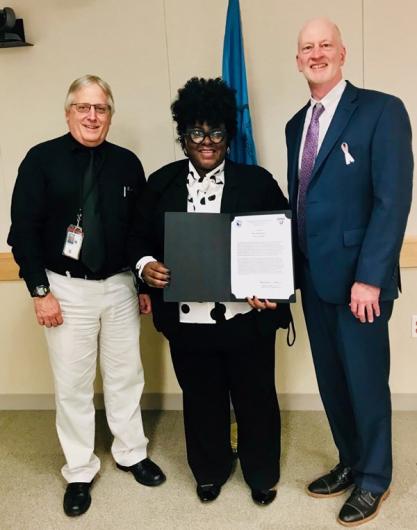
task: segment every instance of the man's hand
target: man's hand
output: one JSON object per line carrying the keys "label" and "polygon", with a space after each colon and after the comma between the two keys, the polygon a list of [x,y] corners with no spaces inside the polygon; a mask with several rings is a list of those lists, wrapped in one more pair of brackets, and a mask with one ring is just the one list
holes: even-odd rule
{"label": "man's hand", "polygon": [[353,315],[363,323],[367,321],[371,323],[374,321],[374,316],[378,317],[380,316],[379,297],[381,288],[360,282],[355,282],[352,287],[351,292],[351,297],[350,308]]}
{"label": "man's hand", "polygon": [[157,261],[153,261],[146,264],[142,271],[142,277],[146,284],[152,287],[163,288],[167,286],[170,278],[169,271],[163,263]]}
{"label": "man's hand", "polygon": [[152,306],[150,296],[147,294],[139,294],[139,310],[140,314],[150,314],[152,311]]}
{"label": "man's hand", "polygon": [[51,292],[44,297],[33,297],[36,317],[39,324],[48,327],[55,327],[60,325],[63,323],[63,319],[60,305],[58,301]]}
{"label": "man's hand", "polygon": [[248,303],[253,309],[257,309],[259,311],[266,309],[270,309],[272,310],[276,309],[277,305],[276,303],[272,302],[270,302],[266,299],[262,301],[257,298],[257,297],[253,296],[252,298],[247,298]]}

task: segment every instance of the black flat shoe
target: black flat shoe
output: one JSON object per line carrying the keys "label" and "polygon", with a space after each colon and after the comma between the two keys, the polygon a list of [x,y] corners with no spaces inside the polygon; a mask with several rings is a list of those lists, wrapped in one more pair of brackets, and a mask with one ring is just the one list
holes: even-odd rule
{"label": "black flat shoe", "polygon": [[202,502],[210,502],[215,500],[219,495],[221,490],[221,486],[214,484],[198,484],[196,490],[197,494],[199,498]]}
{"label": "black flat shoe", "polygon": [[66,490],[64,497],[63,504],[64,511],[66,515],[72,517],[81,515],[89,509],[91,502],[91,497],[89,492],[92,482],[84,483],[86,482],[74,482],[68,484]]}
{"label": "black flat shoe", "polygon": [[276,498],[276,494],[277,494],[276,490],[269,489],[266,490],[251,490],[251,493],[253,501],[258,504],[264,506],[268,505]]}
{"label": "black flat shoe", "polygon": [[166,478],[165,474],[162,471],[153,461],[147,458],[131,466],[124,466],[120,464],[116,463],[117,468],[123,471],[132,473],[137,482],[147,486],[157,486],[165,482]]}
{"label": "black flat shoe", "polygon": [[348,527],[361,525],[373,519],[377,516],[383,501],[389,496],[389,489],[381,493],[373,493],[356,486],[348,499],[343,506],[339,514],[338,521],[341,524]]}
{"label": "black flat shoe", "polygon": [[340,495],[353,484],[353,476],[350,468],[340,463],[328,473],[315,480],[307,486],[307,492],[310,496],[318,498],[325,497],[332,497]]}

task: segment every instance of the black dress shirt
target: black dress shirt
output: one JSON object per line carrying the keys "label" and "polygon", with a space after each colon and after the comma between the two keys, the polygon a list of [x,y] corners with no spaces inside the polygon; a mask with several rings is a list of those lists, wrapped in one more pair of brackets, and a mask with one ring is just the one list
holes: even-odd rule
{"label": "black dress shirt", "polygon": [[102,269],[94,275],[80,262],[62,254],[68,226],[76,223],[81,201],[82,179],[89,160],[89,149],[78,142],[69,134],[40,144],[30,149],[20,166],[13,194],[11,212],[12,224],[8,238],[14,257],[20,268],[20,276],[24,278],[30,292],[36,285],[49,285],[45,269],[75,277],[98,279],[105,278],[129,267],[133,269],[138,259],[135,229],[138,202],[146,183],[142,166],[135,154],[128,150],[105,141],[95,149],[95,167],[105,242],[105,262]]}

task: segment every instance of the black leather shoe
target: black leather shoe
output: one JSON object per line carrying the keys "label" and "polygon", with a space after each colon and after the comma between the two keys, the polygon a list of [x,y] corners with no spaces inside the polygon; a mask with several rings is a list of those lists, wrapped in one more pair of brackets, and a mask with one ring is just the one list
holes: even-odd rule
{"label": "black leather shoe", "polygon": [[89,509],[91,502],[91,497],[89,492],[92,482],[84,483],[86,482],[74,482],[67,485],[66,491],[64,496],[63,505],[64,511],[66,515],[72,517],[81,515]]}
{"label": "black leather shoe", "polygon": [[389,490],[376,494],[356,486],[348,499],[343,506],[339,514],[338,521],[341,524],[348,527],[355,526],[366,523],[376,517],[381,507],[382,503],[389,495]]}
{"label": "black leather shoe", "polygon": [[165,474],[162,471],[153,461],[147,458],[131,466],[124,466],[120,464],[116,463],[117,468],[126,472],[131,472],[138,483],[148,486],[157,486],[165,482],[166,478]]}
{"label": "black leather shoe", "polygon": [[340,495],[353,484],[353,476],[350,468],[340,463],[327,474],[315,480],[307,486],[307,492],[310,496],[319,498],[324,497],[331,497]]}
{"label": "black leather shoe", "polygon": [[219,495],[221,490],[221,486],[214,484],[198,484],[196,489],[199,499],[203,502],[210,502],[215,500]]}
{"label": "black leather shoe", "polygon": [[252,499],[253,499],[255,503],[265,506],[270,504],[276,497],[276,490],[270,489],[266,489],[268,490],[253,490],[251,491]]}

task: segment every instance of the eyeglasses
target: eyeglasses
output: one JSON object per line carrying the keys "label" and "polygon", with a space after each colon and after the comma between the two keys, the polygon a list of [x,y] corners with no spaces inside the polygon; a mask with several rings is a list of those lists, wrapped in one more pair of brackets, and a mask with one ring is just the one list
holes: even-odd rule
{"label": "eyeglasses", "polygon": [[225,138],[227,134],[225,130],[220,128],[216,129],[212,129],[207,132],[200,128],[192,128],[187,130],[185,134],[192,142],[196,144],[202,144],[206,137],[209,137],[210,141],[215,144],[221,143]]}
{"label": "eyeglasses", "polygon": [[100,115],[103,115],[110,111],[110,106],[106,104],[100,104],[80,103],[74,103],[70,105],[75,107],[77,111],[78,112],[82,114],[86,114],[90,112],[91,107],[93,107],[96,113]]}

